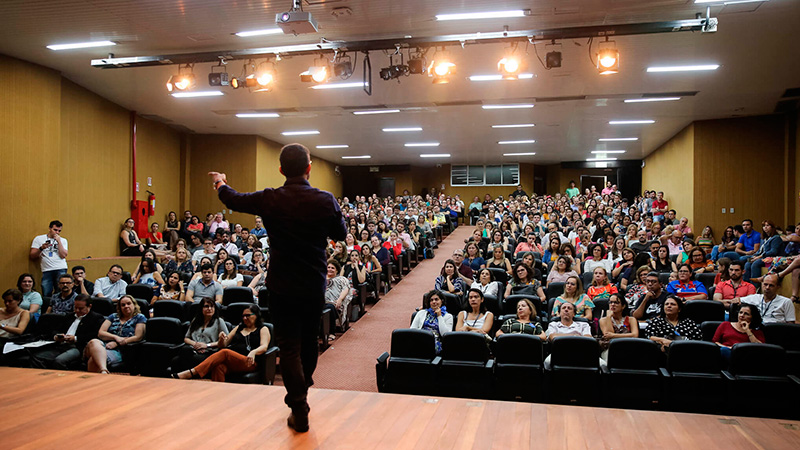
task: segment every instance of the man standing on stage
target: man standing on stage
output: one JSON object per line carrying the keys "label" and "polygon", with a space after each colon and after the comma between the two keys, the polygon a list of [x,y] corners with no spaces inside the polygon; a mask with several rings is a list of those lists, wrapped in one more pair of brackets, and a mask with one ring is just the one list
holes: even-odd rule
{"label": "man standing on stage", "polygon": [[309,407],[307,401],[307,388],[313,384],[312,376],[318,359],[318,332],[326,285],[326,254],[327,238],[342,242],[347,233],[339,205],[331,193],[311,187],[308,181],[311,168],[310,154],[307,148],[299,144],[290,144],[283,147],[280,154],[280,171],[286,178],[285,184],[279,188],[243,194],[228,186],[225,173],[209,172],[220,199],[229,209],[261,216],[270,239],[271,249],[271,261],[266,283],[269,294],[269,309],[273,318],[283,380],[287,391],[285,401],[292,411],[287,424],[298,432],[307,432]]}

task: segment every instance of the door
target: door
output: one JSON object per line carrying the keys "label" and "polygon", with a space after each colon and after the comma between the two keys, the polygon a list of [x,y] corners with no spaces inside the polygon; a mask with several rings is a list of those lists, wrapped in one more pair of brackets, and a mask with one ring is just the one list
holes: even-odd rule
{"label": "door", "polygon": [[391,177],[381,177],[379,181],[378,194],[381,197],[395,197],[395,178]]}
{"label": "door", "polygon": [[585,189],[595,186],[597,192],[600,193],[605,186],[606,180],[606,176],[601,176],[581,175],[581,194],[585,193]]}

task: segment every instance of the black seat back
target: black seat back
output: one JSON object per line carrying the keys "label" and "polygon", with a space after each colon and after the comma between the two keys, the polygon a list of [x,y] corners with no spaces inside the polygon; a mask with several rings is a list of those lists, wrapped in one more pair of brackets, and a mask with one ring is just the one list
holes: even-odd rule
{"label": "black seat back", "polygon": [[154,317],[170,317],[182,320],[188,316],[185,303],[177,300],[158,300],[150,306]]}
{"label": "black seat back", "polygon": [[581,274],[581,279],[583,287],[585,292],[591,284],[593,277],[593,272],[585,272]]}
{"label": "black seat back", "polygon": [[62,321],[65,320],[66,315],[59,313],[49,313],[41,315],[36,323],[36,334],[48,340],[52,340],[55,333]]}
{"label": "black seat back", "polygon": [[724,321],[725,317],[725,312],[723,303],[712,300],[690,300],[692,301],[687,301],[681,311],[681,317],[693,320],[695,323],[700,324],[706,321]]}
{"label": "black seat back", "polygon": [[552,343],[551,358],[551,362],[554,369],[560,366],[568,367],[599,368],[599,345],[595,339],[585,336],[561,336],[555,338]]}
{"label": "black seat back", "polygon": [[716,276],[716,273],[701,273],[696,275],[696,279],[704,285],[707,290],[711,289],[714,285],[714,280]]}
{"label": "black seat back", "polygon": [[705,321],[700,324],[700,326],[703,338],[703,340],[708,342],[712,342],[713,337],[717,329],[722,323],[722,321]]}
{"label": "black seat back", "polygon": [[800,325],[796,324],[780,323],[767,323],[762,325],[762,329],[765,335],[766,341],[767,343],[781,346],[787,351],[800,351]]}
{"label": "black seat back", "polygon": [[442,292],[444,304],[448,312],[456,318],[457,314],[464,309],[464,305],[460,296],[447,292]]}
{"label": "black seat back", "polygon": [[781,377],[786,375],[785,356],[785,350],[778,345],[750,343],[738,343],[733,346],[731,350],[731,358],[729,370],[734,376],[751,376],[774,377]]}
{"label": "black seat back", "polygon": [[390,355],[393,358],[410,358],[432,360],[436,355],[435,338],[433,332],[428,330],[414,329],[397,329],[392,332]]}
{"label": "black seat back", "polygon": [[149,299],[147,300],[140,298],[135,298],[140,310],[140,313],[144,315],[147,318],[151,317],[150,316],[149,311],[150,313],[150,306]]}
{"label": "black seat back", "polygon": [[149,319],[146,324],[146,328],[145,341],[149,343],[159,343],[176,345],[182,343],[185,335],[181,321],[178,319],[170,317],[159,317]]}
{"label": "black seat back", "polygon": [[148,302],[154,297],[154,292],[152,286],[146,284],[140,283],[135,284],[128,284],[126,288],[126,294],[133,296],[135,298],[147,300]]}
{"label": "black seat back", "polygon": [[504,285],[508,282],[508,276],[507,272],[503,269],[499,268],[488,268],[492,273],[494,281],[499,281],[499,282]]}
{"label": "black seat back", "polygon": [[243,287],[233,286],[224,289],[223,292],[222,304],[226,306],[235,303],[244,303],[248,302],[252,303],[254,302],[252,290],[250,288],[242,286]]}
{"label": "black seat back", "polygon": [[[608,297],[603,299],[596,299],[592,302],[596,305],[592,310],[592,317],[598,320],[606,315],[608,311],[609,306],[608,301],[609,303]],[[624,299],[623,302],[624,305]]]}
{"label": "black seat back", "polygon": [[654,341],[637,338],[620,338],[611,340],[609,345],[608,360],[608,369],[645,370],[657,370],[660,364],[662,353],[658,345]]}
{"label": "black seat back", "polygon": [[444,334],[441,339],[442,343],[442,349],[441,356],[443,361],[460,361],[486,363],[489,358],[489,350],[485,338],[480,334],[472,332],[460,331]]}
{"label": "black seat back", "polygon": [[495,317],[496,317],[502,314],[502,307],[499,300],[497,296],[489,295],[484,295],[484,303],[488,311],[492,312]]}
{"label": "black seat back", "polygon": [[547,286],[545,293],[548,299],[555,298],[563,294],[565,282],[550,282]]}
{"label": "black seat back", "polygon": [[494,353],[497,365],[508,364],[516,364],[541,365],[543,360],[543,343],[539,337],[530,335],[520,334],[504,334],[497,337],[494,348]]}
{"label": "black seat back", "polygon": [[719,347],[714,343],[703,341],[682,340],[672,342],[669,348],[667,363],[668,372],[714,374],[719,374],[722,369],[722,360]]}
{"label": "black seat back", "polygon": [[243,275],[243,287],[248,287],[252,281],[254,277],[251,275]]}
{"label": "black seat back", "polygon": [[92,297],[91,302],[92,306],[91,309],[96,312],[106,317],[116,312],[116,307],[110,299],[103,297]]}
{"label": "black seat back", "polygon": [[538,316],[543,317],[546,321],[547,314],[540,298],[536,295],[518,294],[513,294],[504,299],[502,303],[502,315],[516,315],[517,303],[522,299],[528,299],[534,304]]}
{"label": "black seat back", "polygon": [[235,326],[242,322],[242,312],[246,309],[250,308],[254,303],[241,302],[239,303],[234,303],[227,306],[223,311],[223,318],[227,321],[231,323]]}

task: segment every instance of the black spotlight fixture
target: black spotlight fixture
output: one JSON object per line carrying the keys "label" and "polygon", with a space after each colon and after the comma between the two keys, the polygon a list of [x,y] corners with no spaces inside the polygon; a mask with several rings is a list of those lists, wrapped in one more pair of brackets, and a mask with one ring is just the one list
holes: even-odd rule
{"label": "black spotlight fixture", "polygon": [[212,72],[208,74],[208,81],[210,86],[229,86],[229,80],[228,73],[224,72]]}
{"label": "black spotlight fixture", "polygon": [[414,54],[409,56],[409,61],[408,66],[410,74],[425,74],[427,66],[427,62],[424,55],[421,51],[417,50]]}
{"label": "black spotlight fixture", "polygon": [[333,66],[333,75],[342,79],[347,79],[351,77],[353,73],[353,65],[350,56],[344,54],[336,57]]}
{"label": "black spotlight fixture", "polygon": [[[409,76],[409,66],[404,64],[404,60],[403,55],[399,50],[390,56],[390,64],[388,67],[380,69],[380,77],[385,80],[399,79],[400,76]],[[399,53],[401,59],[400,64],[394,64],[393,57]]]}
{"label": "black spotlight fixture", "polygon": [[546,69],[559,68],[562,66],[562,54],[560,50],[561,44],[556,44],[554,39],[550,44],[546,46],[546,50],[550,50],[546,53],[545,62]]}

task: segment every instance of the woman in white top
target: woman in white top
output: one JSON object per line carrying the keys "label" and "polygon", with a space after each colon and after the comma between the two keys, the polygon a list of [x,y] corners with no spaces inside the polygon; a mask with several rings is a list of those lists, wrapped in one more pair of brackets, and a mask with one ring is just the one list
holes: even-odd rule
{"label": "woman in white top", "polygon": [[589,247],[590,258],[585,259],[583,268],[583,272],[593,272],[596,267],[601,267],[607,271],[605,272],[610,272],[609,264],[609,260],[605,258],[604,248],[602,244],[591,244]]}
{"label": "woman in white top", "polygon": [[607,259],[610,261],[609,265],[611,269],[619,262],[623,259],[622,250],[626,247],[625,240],[624,236],[617,236],[613,241],[611,248],[609,249]]}
{"label": "woman in white top", "polygon": [[493,326],[494,317],[492,313],[486,310],[483,294],[480,289],[474,289],[470,288],[468,292],[468,309],[460,312],[458,316],[458,322],[456,328],[457,331],[469,331],[487,335]]}
{"label": "woman in white top", "polygon": [[487,268],[478,270],[478,280],[471,285],[471,288],[480,290],[484,295],[489,295],[497,298],[499,293],[498,283],[494,281],[492,272]]}
{"label": "woman in white top", "polygon": [[417,312],[411,324],[411,328],[427,330],[433,332],[436,343],[436,351],[438,354],[441,350],[441,335],[452,331],[453,327],[453,316],[447,312],[443,300],[443,294],[437,290],[430,290],[423,298],[423,308]]}
{"label": "woman in white top", "polygon": [[218,278],[219,283],[222,285],[223,289],[233,286],[243,286],[243,275],[238,273],[237,265],[234,259],[229,257],[224,261],[223,272]]}
{"label": "woman in white top", "polygon": [[17,289],[8,289],[3,294],[2,298],[6,307],[0,311],[0,339],[7,339],[14,338],[22,334],[28,325],[30,318],[30,312],[19,307],[23,296],[21,291]]}
{"label": "woman in white top", "polygon": [[570,260],[564,255],[558,257],[552,269],[548,274],[547,279],[547,284],[554,282],[565,282],[571,276],[579,276],[570,266]]}

